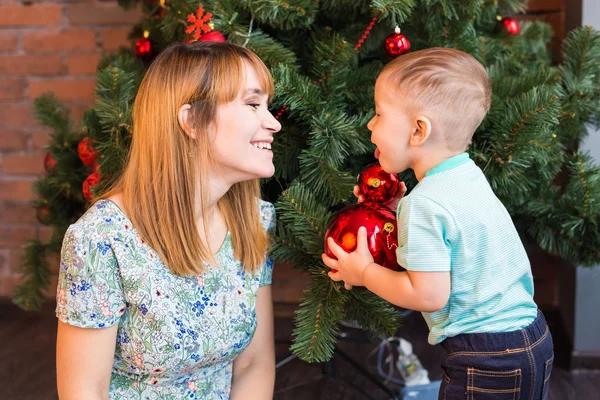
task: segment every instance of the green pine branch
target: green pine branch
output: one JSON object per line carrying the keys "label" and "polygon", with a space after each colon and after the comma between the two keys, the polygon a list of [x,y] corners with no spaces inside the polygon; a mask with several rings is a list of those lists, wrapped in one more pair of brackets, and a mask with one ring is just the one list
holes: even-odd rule
{"label": "green pine branch", "polygon": [[339,282],[333,282],[323,270],[322,274],[312,274],[308,289],[304,291],[305,296],[301,302],[299,308],[296,312],[295,327],[293,334],[294,342],[290,349],[301,359],[308,362],[325,362],[332,357],[339,332],[338,323],[344,316],[344,307],[349,295]]}
{"label": "green pine branch", "polygon": [[415,7],[416,1],[414,0],[375,0],[371,2],[371,9],[373,10],[373,14],[381,19],[392,22],[394,24],[401,24],[409,20]]}
{"label": "green pine branch", "polygon": [[314,23],[318,9],[318,2],[311,0],[289,0],[284,2],[277,0],[252,0],[248,2],[252,16],[260,23],[275,27],[280,29],[287,30],[308,28]]}
{"label": "green pine branch", "polygon": [[45,93],[34,100],[33,115],[35,119],[39,121],[43,125],[54,131],[54,142],[58,145],[67,140],[69,135],[72,131],[72,120],[70,116],[70,110],[65,107],[58,99],[54,93]]}
{"label": "green pine branch", "polygon": [[346,304],[347,308],[346,317],[352,320],[356,320],[360,326],[370,331],[379,337],[384,337],[393,336],[400,326],[401,322],[401,316],[398,310],[387,302],[371,292],[363,288],[356,288],[349,292],[349,300]]}
{"label": "green pine branch", "polygon": [[321,262],[320,257],[308,254],[303,244],[294,234],[289,228],[289,225],[280,223],[282,222],[278,220],[276,233],[273,238],[274,242],[270,252],[271,256],[280,261],[284,261],[291,262],[296,269],[302,270],[312,268],[315,264]]}
{"label": "green pine branch", "polygon": [[310,189],[296,180],[292,185],[283,192],[276,204],[278,212],[278,218],[281,223],[289,226],[289,231],[293,233],[296,238],[302,242],[307,254],[319,257],[323,251],[323,238],[326,228],[326,223],[331,219],[332,215]]}
{"label": "green pine branch", "polygon": [[300,162],[300,174],[302,181],[313,189],[314,195],[318,197],[323,205],[329,207],[340,202],[348,198],[348,193],[352,193],[353,186],[356,184],[356,176],[352,175],[348,172],[334,166],[326,160],[317,156],[313,153],[302,154]]}
{"label": "green pine branch", "polygon": [[286,105],[289,110],[285,112],[297,114],[299,118],[305,120],[318,113],[323,105],[322,97],[319,88],[311,82],[309,78],[303,75],[286,65],[280,64],[271,68],[275,82],[275,96],[278,104]]}
{"label": "green pine branch", "polygon": [[560,112],[560,101],[555,89],[551,87],[535,87],[529,91],[521,94],[506,102],[504,107],[500,106],[492,108],[489,117],[492,132],[489,136],[489,152],[486,157],[486,163],[483,169],[488,176],[492,187],[498,196],[504,199],[520,202],[525,201],[528,196],[528,192],[535,184],[520,172],[530,167],[536,162],[546,163],[555,156],[556,147],[551,142],[556,140],[553,134],[555,127],[558,123],[558,116]]}
{"label": "green pine branch", "polygon": [[592,163],[591,157],[582,153],[577,153],[568,160],[567,169],[570,173],[570,178],[558,203],[560,212],[559,217],[561,224],[560,238],[556,240],[556,252],[567,261],[588,265],[597,264],[600,254],[600,167]]}
{"label": "green pine branch", "polygon": [[101,193],[111,187],[123,169],[131,141],[131,136],[133,131],[132,122],[133,103],[144,72],[142,64],[130,52],[120,54],[109,61],[107,65],[97,73],[96,100],[94,108],[85,114],[83,121],[83,129],[86,135],[94,138],[94,146],[99,152],[98,160],[103,178],[95,189],[95,193]]}
{"label": "green pine branch", "polygon": [[25,249],[23,279],[20,285],[16,287],[12,298],[13,302],[21,308],[28,311],[39,310],[46,298],[45,289],[49,286],[51,275],[47,259],[49,243],[43,243],[39,240],[35,239],[29,241]]}
{"label": "green pine branch", "polygon": [[600,94],[598,87],[600,72],[600,32],[594,30],[590,27],[582,27],[569,32],[563,43],[563,62],[559,68],[561,74],[563,89],[565,93],[563,104],[563,115],[561,121],[561,137],[566,147],[572,151],[576,150],[579,142],[588,134],[584,126],[586,121],[597,122],[595,115],[600,108]]}
{"label": "green pine branch", "polygon": [[278,134],[277,140],[272,143],[273,156],[273,162],[275,166],[275,176],[287,182],[291,181],[298,176],[299,170],[299,162],[298,158],[301,152],[306,146],[306,139],[298,131],[298,127],[289,127],[284,121],[282,129]]}
{"label": "green pine branch", "polygon": [[248,41],[245,40],[248,38],[248,28],[244,26],[244,31],[236,31],[237,35],[232,37],[232,42],[244,46],[255,53],[268,65],[274,66],[280,64],[284,64],[292,66],[297,62],[295,54],[290,50],[259,29],[256,29],[251,32]]}

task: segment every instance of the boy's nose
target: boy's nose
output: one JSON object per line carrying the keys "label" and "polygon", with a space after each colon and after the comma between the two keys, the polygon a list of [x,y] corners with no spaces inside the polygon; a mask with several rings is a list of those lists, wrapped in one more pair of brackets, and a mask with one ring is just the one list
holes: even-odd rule
{"label": "boy's nose", "polygon": [[368,131],[372,131],[373,130],[373,126],[375,118],[374,116],[369,122],[368,121],[367,128],[370,130]]}

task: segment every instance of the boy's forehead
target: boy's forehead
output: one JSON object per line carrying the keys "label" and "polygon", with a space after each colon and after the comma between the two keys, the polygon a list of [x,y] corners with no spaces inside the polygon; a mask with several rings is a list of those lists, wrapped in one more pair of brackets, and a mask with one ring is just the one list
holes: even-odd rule
{"label": "boy's forehead", "polygon": [[385,84],[389,82],[390,76],[391,74],[389,70],[384,70],[378,75],[377,79],[377,83],[378,82],[381,84]]}
{"label": "boy's forehead", "polygon": [[379,103],[384,102],[391,100],[394,96],[395,91],[392,83],[387,77],[382,74],[378,78],[375,85],[375,90],[374,94],[375,102],[379,104]]}
{"label": "boy's forehead", "polygon": [[394,88],[394,83],[395,79],[392,79],[391,74],[387,71],[383,71],[378,77],[376,81],[375,87],[378,89],[387,89],[389,90]]}

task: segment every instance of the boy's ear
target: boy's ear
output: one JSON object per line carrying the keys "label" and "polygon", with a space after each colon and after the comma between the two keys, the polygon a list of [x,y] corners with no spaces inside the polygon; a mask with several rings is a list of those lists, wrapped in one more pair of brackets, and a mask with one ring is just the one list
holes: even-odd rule
{"label": "boy's ear", "polygon": [[413,121],[412,132],[410,138],[410,145],[415,146],[422,146],[429,137],[431,133],[431,122],[428,117],[422,116],[417,116]]}
{"label": "boy's ear", "polygon": [[190,127],[190,116],[191,104],[184,104],[179,108],[177,116],[178,122],[180,126],[185,133],[193,139],[196,139],[195,130]]}

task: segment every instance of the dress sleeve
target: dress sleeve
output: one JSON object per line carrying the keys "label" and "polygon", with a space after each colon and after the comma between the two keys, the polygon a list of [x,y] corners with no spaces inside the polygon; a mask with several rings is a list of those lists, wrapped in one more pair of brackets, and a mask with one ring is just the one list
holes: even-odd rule
{"label": "dress sleeve", "polygon": [[[275,207],[270,203],[261,201],[261,219],[264,227],[267,232],[271,231],[275,225],[276,217]],[[265,254],[265,262],[261,268],[259,280],[259,286],[271,285],[272,281],[272,274],[274,262],[272,258]]]}
{"label": "dress sleeve", "polygon": [[56,314],[59,319],[67,324],[83,328],[103,328],[113,325],[118,322],[126,307],[125,298],[117,261],[108,240],[81,225],[76,224],[70,226],[65,235],[62,246],[57,292],[57,303]]}
{"label": "dress sleeve", "polygon": [[396,252],[398,263],[408,270],[427,272],[446,272],[451,270],[451,254],[455,228],[452,216],[440,205],[427,197],[415,195],[410,195],[400,201],[397,218],[398,226],[398,247]]}

